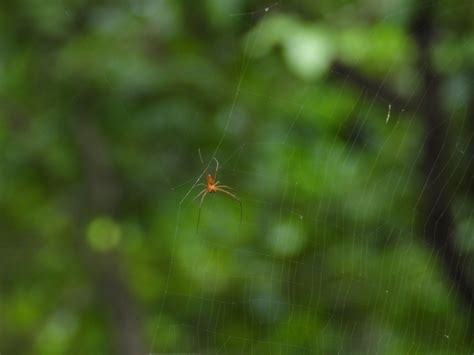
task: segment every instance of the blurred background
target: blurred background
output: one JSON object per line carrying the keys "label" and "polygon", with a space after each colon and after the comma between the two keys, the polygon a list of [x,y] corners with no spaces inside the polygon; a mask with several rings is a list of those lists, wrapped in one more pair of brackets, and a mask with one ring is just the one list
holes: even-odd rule
{"label": "blurred background", "polygon": [[[0,15],[0,354],[155,354],[164,353],[247,354],[471,354],[474,350],[474,163],[473,73],[474,63],[473,3],[466,0],[442,1],[408,0],[352,1],[153,0],[1,0]],[[197,197],[207,174],[215,172],[215,157],[219,162],[218,180],[231,187],[242,203],[242,217],[239,203],[223,193],[207,194],[201,209]]]}

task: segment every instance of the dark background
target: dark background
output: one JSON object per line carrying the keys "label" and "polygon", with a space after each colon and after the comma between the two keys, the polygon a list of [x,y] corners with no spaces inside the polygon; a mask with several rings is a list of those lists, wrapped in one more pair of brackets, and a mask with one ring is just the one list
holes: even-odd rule
{"label": "dark background", "polygon": [[[214,354],[471,354],[473,350],[474,261],[473,88],[474,59],[473,6],[470,1],[331,1],[284,1],[216,0],[196,1],[146,0],[91,1],[83,0],[1,0],[0,15],[0,354],[140,354],[172,352]],[[232,187],[242,203],[242,222],[239,203],[222,193],[206,195],[198,223],[200,183],[215,169],[214,157],[220,161],[218,180]]]}

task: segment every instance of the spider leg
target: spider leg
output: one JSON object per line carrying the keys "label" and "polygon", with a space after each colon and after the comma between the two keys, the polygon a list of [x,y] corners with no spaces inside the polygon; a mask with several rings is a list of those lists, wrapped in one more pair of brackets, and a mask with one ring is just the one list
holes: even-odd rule
{"label": "spider leg", "polygon": [[220,184],[220,181],[218,181],[214,184],[218,187],[219,187],[227,189],[233,190],[233,188],[229,186]]}
{"label": "spider leg", "polygon": [[219,185],[219,182],[218,182],[215,184],[219,186],[216,187],[222,188],[229,189],[233,190],[233,188],[229,186],[225,185]]}
{"label": "spider leg", "polygon": [[196,233],[198,232],[199,224],[200,220],[201,212],[202,205],[205,197],[208,193],[208,191],[207,190],[203,190],[200,194],[201,195],[202,193],[202,195],[199,206],[198,219],[196,229]]}
{"label": "spider leg", "polygon": [[215,179],[217,178],[217,174],[219,166],[219,164],[218,160],[214,157],[213,156],[213,160],[215,160],[216,164],[216,168],[214,178]]}
{"label": "spider leg", "polygon": [[240,199],[234,194],[229,191],[228,191],[224,188],[222,188],[226,185],[219,185],[214,188],[218,191],[224,192],[225,193],[237,200],[240,201]]}
{"label": "spider leg", "polygon": [[219,191],[224,193],[230,196],[238,202],[240,206],[240,224],[242,221],[242,212],[243,208],[242,207],[242,203],[240,199],[237,196],[230,192],[220,187],[225,186],[223,185],[219,185],[221,186],[216,186],[216,191]]}
{"label": "spider leg", "polygon": [[196,200],[197,199],[204,193],[208,190],[206,189],[204,189],[200,191],[192,201]]}

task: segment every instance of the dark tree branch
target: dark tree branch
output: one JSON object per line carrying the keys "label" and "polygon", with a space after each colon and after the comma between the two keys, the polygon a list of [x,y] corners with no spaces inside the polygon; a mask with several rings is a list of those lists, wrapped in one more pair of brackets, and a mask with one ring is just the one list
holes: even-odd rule
{"label": "dark tree branch", "polygon": [[414,18],[411,29],[414,35],[419,51],[419,70],[423,75],[423,95],[420,99],[420,114],[425,126],[426,137],[424,149],[423,168],[425,179],[425,184],[423,192],[423,200],[425,213],[424,230],[424,235],[427,241],[440,258],[455,290],[468,306],[471,314],[474,304],[474,291],[465,258],[455,245],[456,228],[452,212],[451,202],[455,197],[448,191],[449,180],[445,175],[445,168],[447,164],[451,145],[448,138],[447,119],[441,105],[440,78],[431,65],[430,52],[435,34],[434,16],[432,12],[434,7],[420,7]]}
{"label": "dark tree branch", "polygon": [[[474,133],[474,80],[470,80],[469,87],[470,99],[469,99],[466,111],[466,125],[470,136],[467,143],[467,147],[466,152],[470,158],[468,162],[467,168],[469,173],[468,176],[468,190],[471,196],[474,197]],[[474,78],[474,67],[470,67],[467,72],[468,78]]]}
{"label": "dark tree branch", "polygon": [[[109,319],[114,335],[114,354],[136,355],[145,353],[141,335],[142,335],[136,303],[125,282],[121,268],[122,263],[118,254],[112,251],[104,253],[94,253],[88,257],[92,270],[96,277],[97,287],[101,295],[104,306],[108,311]],[[77,120],[72,128],[77,144],[80,149],[87,174],[88,190],[86,208],[92,207],[93,214],[99,214],[114,215],[118,209],[120,197],[120,188],[112,168],[106,147],[101,136],[95,126],[86,120]]]}
{"label": "dark tree branch", "polygon": [[441,105],[440,80],[430,63],[430,52],[435,33],[435,27],[433,21],[432,7],[421,7],[415,16],[412,25],[412,29],[420,54],[418,67],[423,76],[423,87],[421,91],[424,95],[413,102],[403,97],[382,82],[369,77],[356,68],[338,61],[334,62],[331,67],[331,77],[337,80],[344,80],[374,97],[378,97],[391,104],[394,109],[409,111],[420,115],[426,127],[426,142],[424,148],[423,172],[425,176],[425,186],[423,192],[423,199],[426,212],[426,219],[424,225],[424,235],[430,246],[437,252],[443,263],[454,288],[469,307],[471,312],[474,308],[474,289],[467,267],[465,258],[457,248],[454,241],[456,229],[452,212],[451,202],[453,198],[446,189],[450,184],[443,171],[448,161],[449,151],[451,147],[448,137],[447,125],[448,121],[444,115]]}
{"label": "dark tree branch", "polygon": [[366,92],[372,96],[382,99],[392,106],[395,110],[417,111],[417,107],[408,99],[399,94],[389,86],[373,78],[369,77],[356,68],[336,60],[332,64],[330,69],[331,77],[338,80],[344,80]]}

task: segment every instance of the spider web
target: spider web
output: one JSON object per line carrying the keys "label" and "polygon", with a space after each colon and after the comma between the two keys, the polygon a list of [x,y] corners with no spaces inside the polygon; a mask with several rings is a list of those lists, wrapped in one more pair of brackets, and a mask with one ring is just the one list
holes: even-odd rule
{"label": "spider web", "polygon": [[[0,99],[0,207],[2,211],[0,354],[114,353],[121,354],[154,353],[259,353],[473,354],[473,163],[473,70],[472,5],[465,0],[441,1],[305,1],[205,0],[201,2],[160,0],[92,1],[22,1],[1,2]],[[222,193],[208,194],[201,209],[196,198],[208,173],[214,174],[216,158],[219,162],[218,179],[242,200],[243,216],[236,201]]]}
{"label": "spider web", "polygon": [[[289,3],[277,2],[249,12],[229,13],[233,20],[248,23],[249,32],[243,41],[238,79],[229,106],[216,116],[215,144],[207,150],[198,143],[189,149],[198,169],[172,188],[176,207],[166,218],[170,221],[164,235],[169,253],[165,276],[160,282],[161,300],[150,327],[152,336],[150,353],[180,352],[185,353],[464,353],[474,350],[468,325],[469,315],[444,271],[438,254],[422,237],[428,226],[419,227],[426,183],[421,171],[428,128],[420,120],[423,92],[421,68],[397,82],[396,76],[407,53],[402,51],[378,68],[379,92],[374,93],[364,84],[354,87],[349,74],[327,67],[326,73],[307,81],[294,79],[281,60],[282,54],[262,49],[275,39],[267,38],[265,23],[289,10]],[[464,167],[473,161],[465,152],[473,134],[464,136],[458,130],[465,126],[468,114],[459,110],[455,103],[446,117],[447,130],[456,132],[454,148],[442,169],[455,197],[462,192],[468,172]],[[221,194],[209,195],[203,204],[199,230],[195,231],[198,205],[193,201],[206,174],[214,171],[213,158],[220,160],[219,181],[232,187],[243,203],[243,221],[239,222],[239,209],[232,200]],[[469,198],[449,199],[462,230],[469,231],[472,220]],[[403,106],[384,96],[384,88],[393,85],[409,87]],[[391,21],[399,21],[405,11],[396,11],[378,21],[371,32],[375,40]],[[255,131],[247,137],[241,127],[253,125]],[[256,90],[254,85],[257,80],[266,81]],[[424,4],[427,8],[437,5],[431,1]],[[199,166],[201,153],[205,163]],[[274,83],[268,76],[276,76]],[[449,14],[449,8],[441,16]]]}

